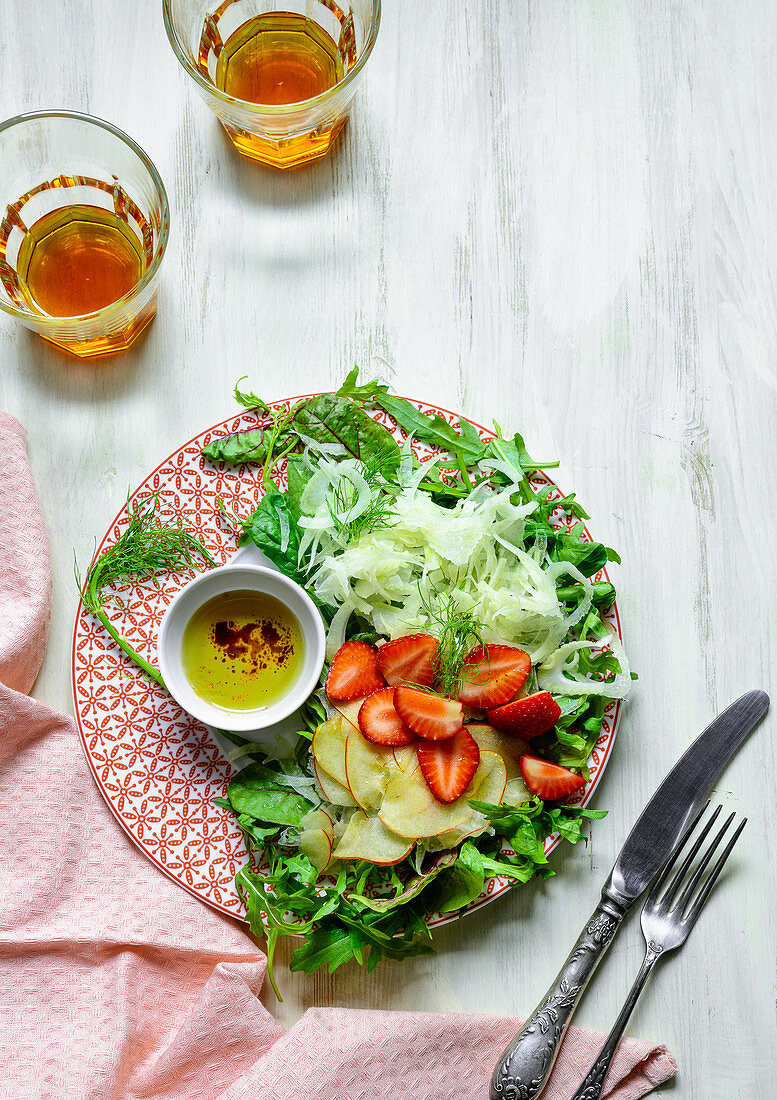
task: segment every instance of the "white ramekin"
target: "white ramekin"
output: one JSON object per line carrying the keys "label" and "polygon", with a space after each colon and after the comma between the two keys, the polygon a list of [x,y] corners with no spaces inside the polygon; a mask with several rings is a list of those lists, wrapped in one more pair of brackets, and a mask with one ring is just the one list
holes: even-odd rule
{"label": "white ramekin", "polygon": [[[207,725],[248,736],[252,732],[265,730],[286,718],[301,706],[317,685],[325,659],[325,633],[323,621],[314,603],[302,587],[273,568],[249,563],[245,559],[216,568],[193,579],[173,598],[161,621],[157,644],[160,670],[170,695],[190,714]],[[283,699],[267,707],[250,710],[230,710],[210,704],[196,694],[184,673],[182,663],[182,640],[185,627],[195,613],[213,597],[235,591],[254,591],[274,597],[288,608],[300,624],[304,643],[304,658],[301,670]]]}

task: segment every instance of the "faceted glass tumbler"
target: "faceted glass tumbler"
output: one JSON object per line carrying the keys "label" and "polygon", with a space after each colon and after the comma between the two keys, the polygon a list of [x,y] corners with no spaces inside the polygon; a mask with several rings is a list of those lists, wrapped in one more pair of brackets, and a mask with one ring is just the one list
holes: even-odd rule
{"label": "faceted glass tumbler", "polygon": [[[288,0],[282,7],[270,0],[223,0],[219,6],[199,0],[163,0],[164,21],[171,47],[203,99],[218,118],[239,152],[251,158],[280,169],[292,168],[326,155],[347,120],[351,104],[377,36],[381,13],[380,0],[342,0],[342,7],[334,0]],[[219,56],[231,34],[258,16],[281,12],[310,20],[336,44],[343,70],[342,78],[321,94],[297,103],[268,105],[236,98],[216,86],[216,72]]]}
{"label": "faceted glass tumbler", "polygon": [[[0,123],[0,254],[0,309],[49,341],[78,357],[87,358],[120,351],[130,346],[155,315],[159,269],[169,236],[169,205],[160,175],[143,150],[127,135],[102,119],[74,112],[52,111],[24,114]],[[30,227],[52,212],[72,206],[96,207],[121,220],[127,232],[133,233],[144,265],[140,279],[124,296],[94,312],[59,318],[34,307],[22,292],[18,263],[25,253]]]}

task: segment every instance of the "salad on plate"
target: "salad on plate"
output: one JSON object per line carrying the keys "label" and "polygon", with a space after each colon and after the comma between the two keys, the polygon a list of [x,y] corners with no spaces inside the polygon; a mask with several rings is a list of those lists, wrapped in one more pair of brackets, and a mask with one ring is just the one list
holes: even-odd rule
{"label": "salad on plate", "polygon": [[[256,415],[256,426],[209,439],[201,460],[239,468],[242,477],[257,480],[261,498],[253,514],[240,516],[226,499],[218,503],[224,518],[312,597],[326,625],[327,651],[322,682],[300,711],[296,729],[254,741],[221,731],[234,745],[237,770],[219,804],[236,815],[251,857],[235,878],[252,931],[267,938],[271,981],[274,949],[281,936],[301,936],[289,968],[307,972],[357,959],[371,970],[380,959],[432,953],[430,923],[468,908],[495,882],[517,886],[536,876],[549,877],[548,850],[558,837],[577,843],[584,819],[605,816],[584,806],[589,761],[606,717],[630,687],[631,672],[611,613],[616,592],[603,571],[616,552],[587,536],[584,512],[573,495],[562,496],[541,470],[555,465],[531,459],[520,435],[482,434],[463,417],[456,422],[392,394],[378,381],[360,383],[355,368],[338,391],[273,406],[235,387],[237,401]],[[84,605],[106,622],[102,589],[136,574],[213,562],[206,548],[176,525],[157,522],[152,501],[136,507],[123,538],[95,561],[83,585]],[[162,678],[109,624],[111,635],[159,684]]]}

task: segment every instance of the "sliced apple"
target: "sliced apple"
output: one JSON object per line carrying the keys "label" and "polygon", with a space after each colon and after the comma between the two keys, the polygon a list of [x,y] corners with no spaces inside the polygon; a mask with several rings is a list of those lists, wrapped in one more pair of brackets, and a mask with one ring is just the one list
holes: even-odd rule
{"label": "sliced apple", "polygon": [[501,805],[511,806],[515,807],[531,799],[532,795],[521,776],[519,776],[508,779],[502,799]]}
{"label": "sliced apple", "polygon": [[351,727],[346,738],[345,765],[347,786],[359,806],[364,810],[375,810],[380,807],[391,776],[395,772],[399,770],[391,748],[377,746],[367,740],[356,727]]}
{"label": "sliced apple", "polygon": [[414,745],[398,747],[393,749],[393,754],[395,762],[400,771],[405,772],[412,769],[417,765],[418,761],[416,749]]}
{"label": "sliced apple", "polygon": [[417,838],[434,836],[458,827],[471,816],[472,811],[464,799],[460,799],[448,805],[437,801],[427,785],[419,766],[411,771],[398,773],[392,776],[379,811],[379,817],[387,827],[401,836]]}
{"label": "sliced apple", "polygon": [[357,810],[351,818],[345,831],[334,852],[336,859],[357,859],[366,860],[374,864],[387,865],[398,863],[409,854],[413,846],[413,840],[399,836],[387,829],[377,817],[368,815],[361,810]]}
{"label": "sliced apple", "polygon": [[488,723],[474,723],[467,726],[468,731],[478,744],[479,749],[496,752],[503,757],[508,768],[508,781],[511,777],[511,771],[508,761],[515,762],[517,775],[517,766],[521,756],[532,751],[527,742],[519,738],[514,738],[501,733]]}
{"label": "sliced apple", "polygon": [[506,770],[502,758],[496,753],[483,751],[478,769],[469,786],[460,798],[449,804],[438,802],[428,787],[419,767],[407,772],[401,772],[392,776],[379,811],[379,817],[387,827],[399,835],[417,839],[456,833],[469,823],[473,833],[483,826],[468,803],[473,799],[499,804],[506,786]]}
{"label": "sliced apple", "polygon": [[332,704],[345,721],[350,725],[359,728],[358,717],[359,711],[363,703],[367,697],[366,695],[346,702],[333,702]]}
{"label": "sliced apple", "polygon": [[345,766],[345,748],[346,738],[349,727],[344,724],[342,717],[338,715],[318,726],[313,736],[311,751],[315,761],[319,768],[333,778],[342,786],[347,788],[347,782]]}
{"label": "sliced apple", "polygon": [[301,852],[308,857],[319,872],[325,871],[332,862],[332,852],[334,832],[334,824],[329,815],[323,809],[314,809],[307,814],[300,823],[302,828],[299,839],[299,847]]}
{"label": "sliced apple", "polygon": [[346,807],[356,807],[357,803],[348,789],[327,773],[314,761],[314,770],[316,778],[326,801],[335,806]]}

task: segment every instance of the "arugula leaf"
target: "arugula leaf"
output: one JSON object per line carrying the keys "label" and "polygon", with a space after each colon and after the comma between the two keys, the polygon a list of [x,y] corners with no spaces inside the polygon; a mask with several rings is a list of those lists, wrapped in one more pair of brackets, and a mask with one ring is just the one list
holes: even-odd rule
{"label": "arugula leaf", "polygon": [[287,826],[298,826],[303,818],[312,808],[313,804],[302,796],[279,784],[274,774],[263,765],[257,763],[249,765],[236,774],[228,786],[227,796],[234,811],[239,814],[244,814],[261,822]]}
{"label": "arugula leaf", "polygon": [[359,367],[355,365],[349,373],[340,388],[336,391],[338,396],[349,398],[354,401],[364,403],[374,402],[378,397],[388,394],[388,386],[380,383],[378,378],[359,385],[358,380]]}
{"label": "arugula leaf", "polygon": [[236,383],[234,389],[234,397],[236,402],[250,410],[256,409],[265,415],[273,416],[272,411],[267,404],[252,391],[246,392],[239,389],[240,383],[249,376],[243,375]]}
{"label": "arugula leaf", "polygon": [[291,512],[288,495],[281,492],[270,483],[256,510],[243,524],[243,532],[239,540],[240,546],[252,541],[287,576],[297,580],[299,574],[299,553],[300,537],[296,521]]}
{"label": "arugula leaf", "polygon": [[294,430],[319,443],[342,445],[348,455],[366,463],[371,460],[378,462],[383,469],[394,474],[399,466],[400,450],[396,441],[383,425],[376,422],[359,406],[347,398],[334,394],[324,394],[310,399],[302,404],[297,411],[294,420]]}
{"label": "arugula leaf", "polygon": [[474,466],[486,455],[487,445],[480,437],[476,430],[465,420],[459,419],[461,434],[437,413],[429,415],[422,412],[414,405],[405,399],[386,394],[381,394],[375,398],[375,403],[388,412],[403,429],[420,441],[431,444],[462,458],[465,466]]}
{"label": "arugula leaf", "polygon": [[216,438],[203,448],[201,452],[203,457],[214,463],[221,461],[227,465],[238,465],[252,463],[263,463],[267,456],[266,432],[264,428],[257,428],[235,432],[225,436]]}
{"label": "arugula leaf", "polygon": [[424,895],[433,910],[445,913],[455,911],[465,906],[478,897],[483,888],[485,877],[483,858],[473,843],[467,841],[461,847],[455,863],[445,876],[441,878],[429,892]]}
{"label": "arugula leaf", "polygon": [[529,454],[522,436],[516,432],[512,439],[506,439],[503,435],[500,427],[495,421],[494,426],[497,433],[497,438],[489,442],[487,450],[487,457],[493,457],[501,459],[510,465],[525,472],[531,472],[544,469],[557,468],[560,464],[558,460],[546,461],[541,462],[532,458]]}

